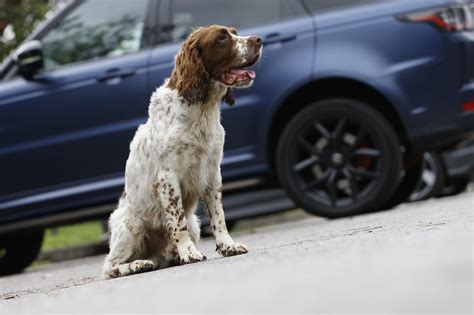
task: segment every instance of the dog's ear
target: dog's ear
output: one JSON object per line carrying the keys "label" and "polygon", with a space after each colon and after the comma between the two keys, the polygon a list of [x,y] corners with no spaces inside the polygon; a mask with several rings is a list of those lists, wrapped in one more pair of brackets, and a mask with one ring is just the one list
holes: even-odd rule
{"label": "dog's ear", "polygon": [[193,104],[206,102],[209,98],[209,92],[211,83],[210,76],[203,63],[201,56],[201,48],[199,47],[198,36],[199,29],[195,29],[190,35],[186,41],[182,46],[176,57],[174,70],[170,80],[170,86],[177,89],[181,96],[185,98],[187,102]]}
{"label": "dog's ear", "polygon": [[233,93],[233,89],[231,88],[227,88],[227,91],[222,100],[229,105],[232,106],[235,104],[235,98]]}

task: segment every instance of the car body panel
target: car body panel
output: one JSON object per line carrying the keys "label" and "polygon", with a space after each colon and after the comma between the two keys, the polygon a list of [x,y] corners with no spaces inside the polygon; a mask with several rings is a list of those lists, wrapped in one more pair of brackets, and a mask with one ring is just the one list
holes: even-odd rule
{"label": "car body panel", "polygon": [[[326,13],[316,14],[318,46],[316,50],[316,62],[314,68],[315,78],[319,80],[327,78],[344,78],[362,82],[378,91],[396,107],[408,137],[416,150],[423,151],[437,145],[431,137],[448,138],[466,130],[466,125],[474,123],[474,117],[470,114],[462,112],[459,87],[454,84],[460,76],[460,70],[457,66],[453,68],[453,64],[460,54],[464,54],[466,49],[452,43],[457,41],[472,47],[474,43],[469,37],[469,33],[453,34],[440,34],[439,30],[429,24],[413,24],[403,23],[396,18],[399,14],[424,10],[435,7],[445,1],[411,1],[409,4],[400,0],[366,7]],[[465,93],[464,99],[473,99],[469,84]],[[409,49],[400,48],[401,44]],[[461,61],[464,66],[467,61]]]}
{"label": "car body panel", "polygon": [[[22,212],[37,202],[43,202],[49,200],[44,194],[52,191],[56,192],[53,198],[82,198],[74,197],[80,190],[67,188],[81,186],[88,183],[96,183],[113,178],[122,169],[128,155],[128,145],[139,123],[144,121],[148,100],[145,89],[148,76],[146,63],[149,51],[113,59],[88,63],[84,65],[74,66],[41,75],[34,82],[18,78],[3,84],[0,88],[15,92],[0,101],[0,115],[2,139],[2,146],[0,150],[0,164],[5,165],[21,165],[21,170],[17,167],[5,168],[2,172],[10,181],[0,183],[0,209],[22,207]],[[113,78],[105,82],[97,83],[97,78],[111,69],[127,69],[135,73],[123,78]],[[97,104],[103,104],[98,109]]]}

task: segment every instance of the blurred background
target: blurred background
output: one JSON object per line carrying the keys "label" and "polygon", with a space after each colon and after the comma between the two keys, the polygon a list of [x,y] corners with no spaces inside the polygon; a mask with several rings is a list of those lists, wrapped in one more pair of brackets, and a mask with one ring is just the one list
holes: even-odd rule
{"label": "blurred background", "polygon": [[0,47],[0,60],[4,60],[10,53],[14,49],[29,35],[39,23],[45,19],[48,15],[51,16],[52,11],[64,5],[68,1],[54,0],[2,0],[0,3],[0,32],[1,36]]}
{"label": "blurred background", "polygon": [[[237,105],[232,108],[222,105],[222,121],[227,133],[222,171],[224,182],[224,203],[229,229],[248,231],[258,226],[300,219],[315,215],[330,219],[392,209],[402,203],[472,193],[474,166],[474,1],[291,0],[133,0],[0,0],[0,204],[0,274],[9,274],[21,271],[35,260],[35,265],[102,253],[107,250],[107,219],[123,189],[123,174],[129,143],[138,125],[146,120],[148,101],[151,94],[171,73],[174,56],[193,26],[219,24],[237,27],[241,35],[260,35],[265,43],[263,60],[255,68],[257,79],[252,89],[236,92]],[[201,208],[204,235],[211,234]]]}

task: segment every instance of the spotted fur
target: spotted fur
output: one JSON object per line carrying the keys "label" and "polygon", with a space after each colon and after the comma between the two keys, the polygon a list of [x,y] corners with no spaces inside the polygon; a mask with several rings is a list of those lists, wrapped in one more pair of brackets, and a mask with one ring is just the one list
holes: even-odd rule
{"label": "spotted fur", "polygon": [[[106,278],[113,278],[181,264],[185,264],[205,260],[205,256],[195,246],[200,236],[200,224],[195,212],[199,199],[204,202],[219,252],[224,256],[238,255],[248,252],[245,245],[234,242],[227,231],[222,203],[222,189],[220,168],[223,152],[225,132],[220,122],[220,102],[223,98],[230,100],[232,86],[220,82],[221,73],[214,67],[220,67],[224,71],[257,56],[255,63],[261,55],[261,44],[236,35],[235,30],[217,26],[196,29],[183,45],[176,58],[176,64],[171,78],[155,91],[150,100],[148,121],[139,127],[130,145],[130,152],[125,171],[125,190],[109,220],[110,232],[110,251],[105,260],[102,274]],[[229,47],[213,45],[224,32],[229,35]],[[242,47],[246,41],[248,46],[244,56]],[[212,51],[216,46],[226,53]],[[214,56],[218,61],[204,56]]]}

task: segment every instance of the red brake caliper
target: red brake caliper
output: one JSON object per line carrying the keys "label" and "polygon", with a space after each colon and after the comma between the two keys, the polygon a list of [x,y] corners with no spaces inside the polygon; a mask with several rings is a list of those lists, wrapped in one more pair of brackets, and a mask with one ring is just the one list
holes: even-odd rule
{"label": "red brake caliper", "polygon": [[[360,156],[356,158],[355,163],[356,166],[359,167],[363,168],[368,171],[369,170],[373,167],[374,161],[372,157],[366,156]],[[371,148],[371,146],[369,144],[365,143],[361,145],[360,148]]]}

